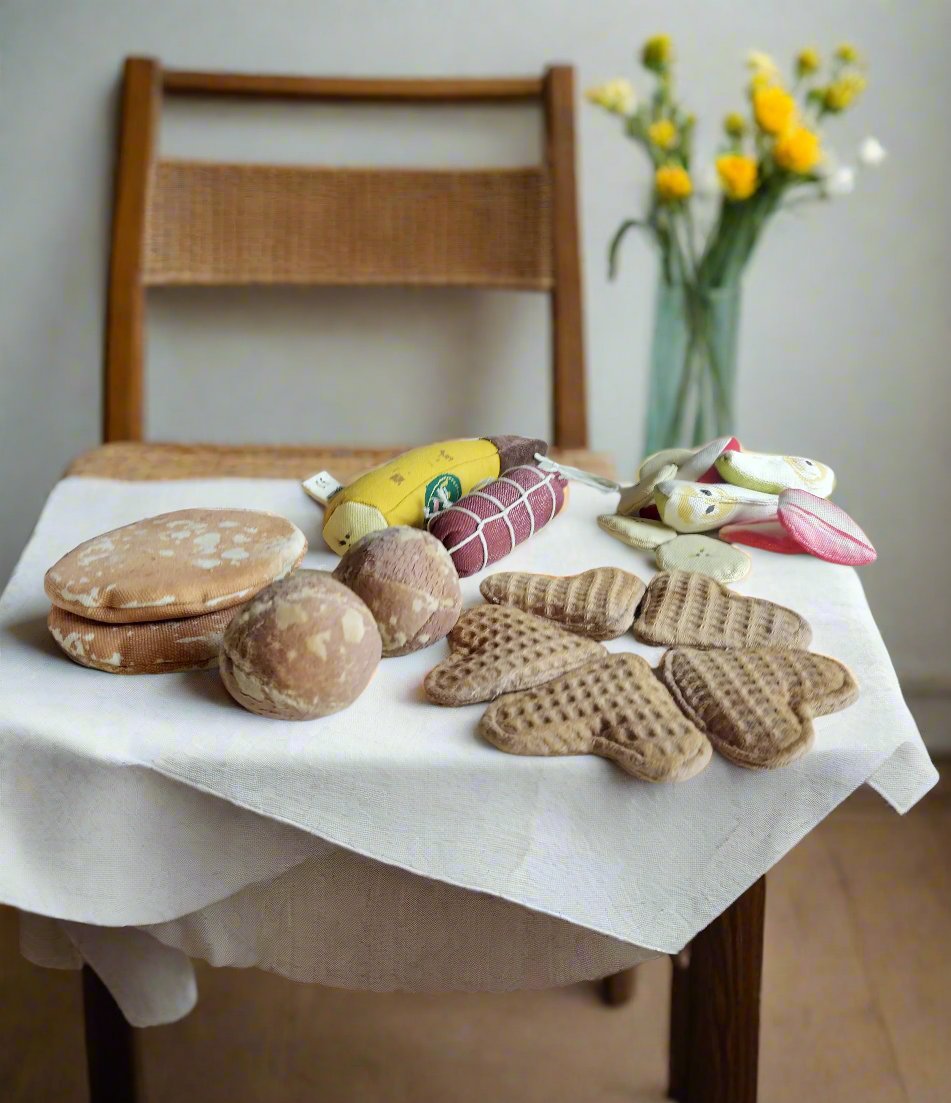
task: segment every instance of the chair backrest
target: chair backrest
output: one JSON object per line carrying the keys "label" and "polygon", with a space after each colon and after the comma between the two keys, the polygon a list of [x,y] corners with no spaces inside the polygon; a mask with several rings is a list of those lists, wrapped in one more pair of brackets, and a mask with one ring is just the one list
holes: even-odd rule
{"label": "chair backrest", "polygon": [[[132,57],[125,61],[114,206],[106,333],[104,440],[142,440],[144,401],[144,327],[147,287],[167,285],[252,285],[275,284],[459,286],[543,291],[551,300],[554,415],[553,443],[567,449],[587,446],[581,286],[575,177],[573,68],[553,65],[540,77],[476,79],[353,79],[209,73],[164,69],[156,59]],[[519,168],[467,169],[352,168],[223,163],[159,158],[157,153],[159,117],[164,95],[211,95],[362,102],[459,103],[537,101],[543,109],[546,141],[543,163]]]}

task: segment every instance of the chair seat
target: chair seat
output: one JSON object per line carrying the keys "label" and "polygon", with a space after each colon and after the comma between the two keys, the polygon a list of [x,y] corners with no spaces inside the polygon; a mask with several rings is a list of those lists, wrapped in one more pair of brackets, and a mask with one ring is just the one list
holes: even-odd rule
{"label": "chair seat", "polygon": [[[191,444],[125,441],[104,444],[78,456],[65,472],[69,476],[113,478],[133,481],[219,477],[303,479],[321,470],[327,470],[345,484],[365,471],[398,455],[405,447],[376,448],[308,445],[295,446]],[[553,449],[550,454],[557,461],[608,477],[615,475],[614,461],[608,454],[579,449]]]}

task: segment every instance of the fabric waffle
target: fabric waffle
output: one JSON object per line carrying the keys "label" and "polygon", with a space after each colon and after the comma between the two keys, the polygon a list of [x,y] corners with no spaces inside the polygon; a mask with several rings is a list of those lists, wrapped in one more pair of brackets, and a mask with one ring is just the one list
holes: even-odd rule
{"label": "fabric waffle", "polygon": [[812,638],[811,628],[804,618],[792,610],[763,599],[745,597],[731,592],[713,579],[701,574],[674,571],[658,573],[651,581],[634,627],[635,636],[643,642],[655,645],[706,648],[807,648]]}
{"label": "fabric waffle", "polygon": [[506,696],[490,705],[479,724],[482,735],[500,750],[522,755],[564,755],[595,754],[611,760],[632,776],[649,782],[685,780],[702,771],[711,760],[712,745],[691,719],[683,714],[644,658],[630,653],[607,655],[539,687]]}
{"label": "fabric waffle", "polygon": [[453,706],[492,700],[502,694],[538,685],[605,654],[601,644],[571,634],[544,619],[510,606],[480,605],[465,611],[449,635],[450,656],[427,674],[424,683],[426,695],[437,704]]}
{"label": "fabric waffle", "polygon": [[494,604],[512,606],[556,622],[567,630],[599,640],[617,638],[630,628],[646,587],[638,577],[617,567],[599,567],[577,575],[561,577],[523,572],[501,572],[490,576],[481,583],[480,591],[486,600]]}
{"label": "fabric waffle", "polygon": [[106,624],[86,619],[52,605],[48,618],[48,626],[53,637],[65,653],[79,665],[117,674],[157,674],[210,668],[218,665],[220,647],[223,631],[242,606],[235,606],[199,616],[180,619],[123,625]]}
{"label": "fabric waffle", "polygon": [[660,676],[683,711],[708,736],[717,750],[734,763],[752,769],[775,768],[793,761],[808,751],[814,740],[813,718],[834,712],[851,704],[858,696],[858,684],[849,669],[835,659],[801,650],[719,650],[674,649],[667,652],[661,661]]}

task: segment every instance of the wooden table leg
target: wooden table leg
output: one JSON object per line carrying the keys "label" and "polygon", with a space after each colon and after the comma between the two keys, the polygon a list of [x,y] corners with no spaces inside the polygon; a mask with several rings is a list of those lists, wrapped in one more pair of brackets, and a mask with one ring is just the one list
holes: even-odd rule
{"label": "wooden table leg", "polygon": [[636,968],[632,967],[606,977],[600,981],[600,993],[602,1001],[607,1005],[613,1007],[618,1007],[627,1003],[633,997],[636,987]]}
{"label": "wooden table leg", "polygon": [[136,1093],[133,1030],[123,1015],[108,989],[88,965],[83,967],[82,977],[88,1086],[90,1103],[135,1103]]}
{"label": "wooden table leg", "polygon": [[759,1022],[765,897],[765,877],[760,879],[692,941],[685,959],[675,959],[671,1007],[670,1077],[668,1094],[679,1103],[756,1103],[759,1041]]}

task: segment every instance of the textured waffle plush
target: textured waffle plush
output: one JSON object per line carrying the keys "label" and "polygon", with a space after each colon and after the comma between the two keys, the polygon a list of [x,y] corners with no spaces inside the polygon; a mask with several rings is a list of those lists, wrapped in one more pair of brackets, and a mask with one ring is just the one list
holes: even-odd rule
{"label": "textured waffle plush", "polygon": [[745,597],[731,592],[714,580],[701,574],[675,571],[657,574],[651,581],[634,626],[635,635],[643,642],[655,645],[706,648],[806,648],[811,640],[811,627],[797,612],[763,599]]}
{"label": "textured waffle plush", "polygon": [[600,644],[568,633],[550,622],[511,606],[482,605],[464,611],[449,636],[451,655],[426,675],[424,686],[428,698],[439,705],[456,706],[492,700],[502,694],[541,684],[606,653]]}
{"label": "textured waffle plush", "polygon": [[556,471],[542,471],[537,465],[521,465],[507,470],[496,480],[471,492],[447,509],[439,512],[429,520],[429,532],[446,546],[459,577],[468,577],[509,554],[517,544],[526,540],[555,517],[563,509],[566,499],[567,481]]}
{"label": "textured waffle plush", "polygon": [[636,576],[618,568],[602,566],[577,575],[561,577],[521,572],[501,572],[490,576],[481,583],[480,591],[486,600],[494,604],[512,606],[556,622],[570,631],[599,640],[617,638],[630,628],[645,589],[644,583]]}
{"label": "textured waffle plush", "polygon": [[611,760],[632,776],[649,782],[685,780],[699,773],[710,761],[712,750],[709,740],[680,710],[645,660],[630,653],[608,655],[534,689],[506,696],[490,705],[480,722],[480,734],[501,750],[520,755],[561,755],[594,754]]}
{"label": "textured waffle plush", "polygon": [[304,535],[291,521],[274,514],[247,509],[184,509],[141,520],[83,542],[48,569],[43,585],[53,605],[89,619],[111,623],[130,623],[191,617],[241,604],[270,583],[287,575],[299,564],[308,547]]}
{"label": "textured waffle plush", "polygon": [[123,674],[159,674],[216,667],[223,633],[240,606],[189,618],[121,625],[99,623],[52,606],[48,618],[48,626],[53,637],[66,654],[78,664],[105,672]]}
{"label": "textured waffle plush", "polygon": [[772,650],[766,649],[707,651],[691,649],[668,650],[661,662],[659,674],[682,710],[710,739],[719,752],[734,763],[754,770],[785,765],[806,753],[814,740],[813,718],[845,708],[856,699],[859,689],[849,669],[834,659],[800,650]]}

